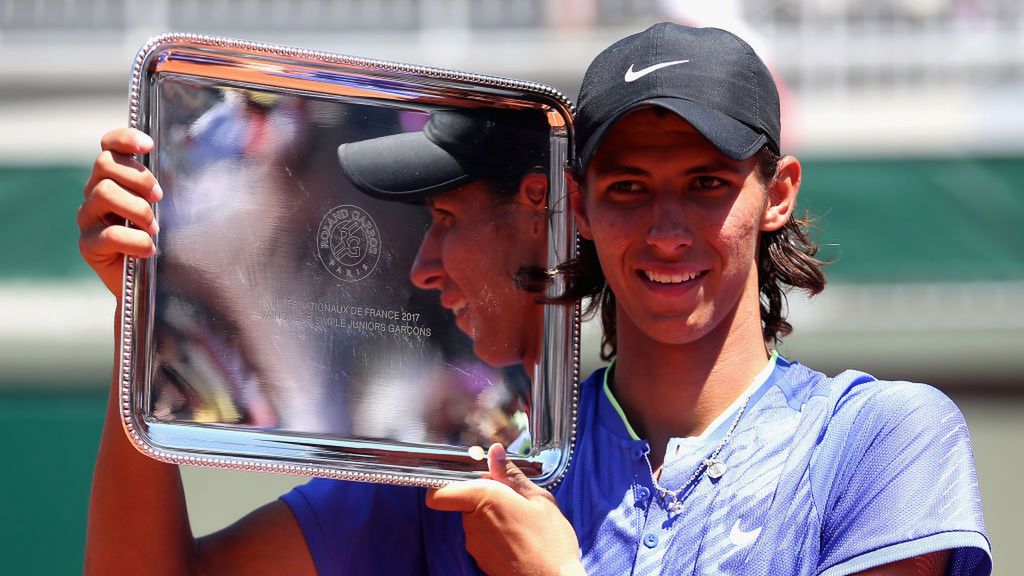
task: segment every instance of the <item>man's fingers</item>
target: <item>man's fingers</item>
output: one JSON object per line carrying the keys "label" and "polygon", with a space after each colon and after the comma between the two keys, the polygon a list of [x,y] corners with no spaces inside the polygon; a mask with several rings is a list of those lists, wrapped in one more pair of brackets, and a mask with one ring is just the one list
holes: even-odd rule
{"label": "man's fingers", "polygon": [[79,209],[78,218],[78,225],[83,232],[109,224],[111,214],[121,220],[128,220],[142,230],[152,235],[156,234],[159,229],[153,209],[147,201],[133,194],[112,180],[104,179],[95,185]]}
{"label": "man's fingers", "polygon": [[503,497],[515,493],[510,487],[492,480],[482,479],[475,479],[452,483],[440,489],[432,489],[428,491],[426,501],[427,506],[435,510],[471,513],[476,511],[490,499]]}
{"label": "man's fingers", "polygon": [[156,248],[152,238],[145,232],[124,226],[116,225],[106,227],[94,234],[83,235],[79,242],[80,249],[84,257],[89,261],[97,260],[101,261],[126,255],[134,257],[145,258],[153,256],[156,252]]}
{"label": "man's fingers", "polygon": [[488,476],[495,481],[501,482],[513,488],[517,488],[511,482],[509,478],[509,468],[515,469],[516,467],[508,460],[506,452],[502,444],[497,443],[493,443],[489,448],[487,452],[488,472]]}
{"label": "man's fingers", "polygon": [[[82,255],[115,297],[121,297],[121,275],[125,256],[147,258],[155,255],[157,250],[153,238],[159,231],[152,205],[161,200],[163,194],[153,174],[132,156],[149,153],[155,144],[151,138],[138,130],[124,128],[109,132],[103,136],[100,143],[102,150],[95,161],[90,177],[83,190],[83,200],[77,215],[79,230],[79,249]],[[137,228],[125,225],[126,220]]]}
{"label": "man's fingers", "polygon": [[157,202],[162,199],[163,193],[154,175],[140,163],[129,156],[120,152],[105,150],[99,154],[94,164],[91,176],[84,189],[83,196],[88,197],[96,186],[104,180],[111,180],[126,189],[152,203]]}
{"label": "man's fingers", "polygon": [[144,133],[138,130],[130,128],[120,128],[106,133],[101,139],[101,149],[126,154],[145,154],[152,150],[154,143],[151,137]]}
{"label": "man's fingers", "polygon": [[91,176],[84,189],[84,194],[87,198],[92,189],[100,182],[105,179],[113,180],[121,186],[150,202],[158,202],[162,197],[162,191],[152,173],[131,156],[135,154],[142,154],[151,151],[154,146],[153,140],[143,132],[128,128],[123,128],[106,133],[101,140],[102,150],[94,164]]}
{"label": "man's fingers", "polygon": [[112,225],[100,230],[82,234],[79,239],[79,249],[84,258],[94,269],[99,277],[115,297],[119,299],[122,295],[121,278],[125,255],[141,258],[155,256],[156,248],[152,238],[143,231],[120,225]]}
{"label": "man's fingers", "polygon": [[525,497],[530,498],[537,496],[547,497],[549,493],[535,484],[508,458],[504,447],[500,444],[494,442],[488,450],[488,476],[492,479],[510,487],[518,493]]}

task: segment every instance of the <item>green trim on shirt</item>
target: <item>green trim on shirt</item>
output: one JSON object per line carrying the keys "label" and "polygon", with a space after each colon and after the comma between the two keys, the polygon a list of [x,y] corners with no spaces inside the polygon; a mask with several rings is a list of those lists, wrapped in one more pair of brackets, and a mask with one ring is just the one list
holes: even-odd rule
{"label": "green trim on shirt", "polygon": [[[621,406],[610,389],[608,378],[613,369],[616,360],[614,357],[603,375],[603,389],[606,396],[621,419],[630,436],[634,440],[641,440],[629,422]],[[778,356],[778,351],[773,349],[770,357],[765,367],[756,376],[751,386],[745,391],[744,396],[759,388],[767,379],[771,374],[774,369]]]}
{"label": "green trim on shirt", "polygon": [[603,375],[603,389],[606,396],[620,417],[632,440],[641,440],[630,424],[619,403],[610,390],[608,379],[608,375],[612,372],[616,360],[614,357]]}

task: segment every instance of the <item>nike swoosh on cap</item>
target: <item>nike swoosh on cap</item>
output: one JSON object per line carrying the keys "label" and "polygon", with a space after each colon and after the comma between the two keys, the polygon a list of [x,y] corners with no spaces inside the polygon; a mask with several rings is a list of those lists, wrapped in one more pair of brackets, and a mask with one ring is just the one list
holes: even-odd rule
{"label": "nike swoosh on cap", "polygon": [[624,77],[625,82],[632,82],[650,73],[662,68],[679,64],[687,63],[690,61],[688,60],[681,60],[665,62],[652,65],[636,71],[633,70],[633,65],[631,64]]}
{"label": "nike swoosh on cap", "polygon": [[746,532],[740,529],[740,520],[737,520],[730,531],[729,538],[731,543],[738,547],[744,547],[755,541],[759,535],[762,529],[762,526]]}

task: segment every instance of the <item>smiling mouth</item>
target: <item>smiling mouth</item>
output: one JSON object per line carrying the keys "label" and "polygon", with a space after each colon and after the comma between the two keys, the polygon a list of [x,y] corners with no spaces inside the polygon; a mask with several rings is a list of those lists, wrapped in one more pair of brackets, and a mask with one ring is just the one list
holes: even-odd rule
{"label": "smiling mouth", "polygon": [[654,283],[669,285],[676,285],[681,284],[695,280],[704,276],[708,272],[705,270],[699,272],[679,273],[665,273],[649,270],[640,270],[641,276]]}

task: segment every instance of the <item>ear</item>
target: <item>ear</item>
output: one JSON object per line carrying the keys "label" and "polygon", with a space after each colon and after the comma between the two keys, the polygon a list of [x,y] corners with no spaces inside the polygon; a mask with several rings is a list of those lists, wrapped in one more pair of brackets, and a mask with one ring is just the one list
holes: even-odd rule
{"label": "ear", "polygon": [[548,182],[546,174],[538,170],[532,170],[526,173],[520,181],[518,193],[520,203],[538,209],[543,210],[547,204]]}
{"label": "ear", "polygon": [[760,230],[766,232],[776,231],[785,226],[794,212],[801,181],[801,167],[799,162],[794,156],[785,156],[780,159],[776,176],[773,181],[769,183],[767,193],[767,201],[761,221]]}
{"label": "ear", "polygon": [[586,210],[585,201],[581,183],[577,177],[568,172],[566,175],[570,207],[573,213],[579,234],[584,238],[592,241],[593,237],[590,226]]}
{"label": "ear", "polygon": [[517,200],[519,204],[527,206],[531,209],[533,225],[533,237],[539,237],[544,229],[547,204],[548,196],[548,183],[547,176],[539,170],[530,170],[520,181]]}

